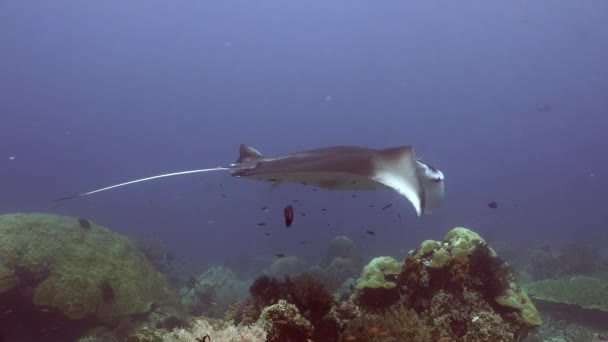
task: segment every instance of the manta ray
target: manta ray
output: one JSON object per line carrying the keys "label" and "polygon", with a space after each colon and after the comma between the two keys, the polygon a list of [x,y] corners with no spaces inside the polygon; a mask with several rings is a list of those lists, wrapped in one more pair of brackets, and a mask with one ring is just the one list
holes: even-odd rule
{"label": "manta ray", "polygon": [[251,146],[240,144],[239,156],[234,164],[212,168],[191,170],[158,175],[118,184],[76,195],[54,200],[59,201],[90,195],[115,188],[159,178],[216,171],[228,171],[233,177],[246,178],[263,181],[273,182],[273,187],[285,182],[293,182],[329,190],[371,190],[391,188],[404,197],[412,204],[418,216],[431,213],[435,209],[439,208],[444,197],[444,176],[441,171],[416,157],[412,146],[402,146],[380,149],[352,146],[334,146],[297,152],[278,157],[267,157]]}

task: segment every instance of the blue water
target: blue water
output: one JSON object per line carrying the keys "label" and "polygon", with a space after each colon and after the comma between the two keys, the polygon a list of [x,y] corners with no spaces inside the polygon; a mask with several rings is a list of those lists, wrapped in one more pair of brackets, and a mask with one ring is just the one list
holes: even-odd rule
{"label": "blue water", "polygon": [[[200,264],[235,262],[260,254],[284,253],[316,261],[332,237],[343,234],[353,238],[372,254],[398,255],[427,238],[440,239],[452,226],[469,226],[490,240],[526,245],[544,241],[590,240],[602,246],[608,243],[605,193],[608,189],[608,162],[606,156],[608,117],[608,1],[476,1],[384,2],[178,1],[0,1],[0,212],[41,211],[87,218],[129,236],[160,238],[179,258]],[[240,143],[250,144],[269,156],[340,144],[380,148],[412,144],[420,157],[441,169],[446,177],[446,198],[441,209],[419,219],[407,200],[391,191],[342,192],[312,191],[308,186],[284,185],[270,191],[268,184],[233,178],[223,173],[186,176],[136,185],[66,202],[51,202],[52,199],[155,174],[234,163]],[[296,223],[287,230],[282,224],[282,208],[289,203],[296,207]],[[487,208],[489,200],[499,203],[496,209]],[[368,228],[377,231],[374,237],[364,234]],[[262,229],[256,225],[263,220],[271,223]],[[393,202],[391,209],[379,208]]]}

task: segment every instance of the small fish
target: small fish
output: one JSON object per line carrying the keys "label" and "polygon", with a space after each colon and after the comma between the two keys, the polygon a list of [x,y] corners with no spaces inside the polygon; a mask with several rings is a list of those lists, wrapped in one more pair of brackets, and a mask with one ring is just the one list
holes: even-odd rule
{"label": "small fish", "polygon": [[307,241],[301,241],[297,244],[302,245],[307,243]]}
{"label": "small fish", "polygon": [[262,208],[261,206],[261,210],[265,212],[269,212],[270,210],[271,209],[267,206],[263,206]]}
{"label": "small fish", "polygon": [[78,219],[78,220],[80,227],[84,229],[88,229],[91,228],[91,224],[90,223],[87,219],[81,218]]}
{"label": "small fish", "polygon": [[224,194],[219,195],[223,197],[226,198],[228,197],[226,196],[228,195]]}
{"label": "small fish", "polygon": [[498,208],[498,206],[497,202],[493,201],[492,201],[487,204],[489,208],[494,209]]}
{"label": "small fish", "polygon": [[548,104],[543,106],[542,106],[536,109],[540,112],[550,112],[552,110],[552,106]]}
{"label": "small fish", "polygon": [[289,205],[284,208],[284,215],[285,225],[286,227],[290,227],[292,225],[294,218],[294,210],[292,206],[290,205]]}
{"label": "small fish", "polygon": [[389,205],[385,205],[385,206],[381,208],[381,210],[385,210],[391,207],[393,205],[391,204],[387,204]]}
{"label": "small fish", "polygon": [[326,208],[322,208],[321,211],[327,211],[327,209]]}
{"label": "small fish", "polygon": [[354,194],[350,197],[355,198],[357,197],[356,194]]}
{"label": "small fish", "polygon": [[259,226],[266,226],[267,224],[267,222],[261,222],[256,224]]}
{"label": "small fish", "polygon": [[366,230],[365,232],[369,235],[375,235],[375,232],[374,232],[370,230]]}
{"label": "small fish", "polygon": [[268,233],[264,233],[265,236],[269,236],[272,234]]}
{"label": "small fish", "polygon": [[306,216],[306,213],[300,213],[301,216]]}
{"label": "small fish", "polygon": [[318,191],[318,189],[317,188],[313,188],[312,191]]}
{"label": "small fish", "polygon": [[397,216],[400,220],[401,217],[399,212],[398,211]]}
{"label": "small fish", "polygon": [[297,202],[296,203],[300,201],[298,199],[294,199],[293,202]]}
{"label": "small fish", "polygon": [[376,206],[374,205],[369,205],[369,208],[373,208]]}
{"label": "small fish", "polygon": [[281,258],[285,257],[285,255],[283,254],[275,254],[276,257]]}

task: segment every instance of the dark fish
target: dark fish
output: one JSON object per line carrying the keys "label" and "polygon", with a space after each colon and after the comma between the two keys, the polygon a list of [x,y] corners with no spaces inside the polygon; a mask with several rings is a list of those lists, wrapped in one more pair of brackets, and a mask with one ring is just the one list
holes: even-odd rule
{"label": "dark fish", "polygon": [[302,245],[307,243],[307,241],[301,241],[297,244]]}
{"label": "dark fish", "polygon": [[494,209],[498,208],[498,206],[497,202],[493,201],[492,201],[487,204],[489,208]]}
{"label": "dark fish", "polygon": [[286,256],[283,254],[275,254],[275,256],[281,258]]}
{"label": "dark fish", "polygon": [[265,222],[261,222],[256,224],[259,226],[265,226],[268,224]]}
{"label": "dark fish", "polygon": [[222,197],[227,198],[227,195],[225,194],[221,194]]}
{"label": "dark fish", "polygon": [[297,199],[292,200],[295,202],[299,202],[299,200]]}
{"label": "dark fish", "polygon": [[175,258],[175,257],[172,253],[168,252],[165,255],[168,262],[172,262]]}
{"label": "dark fish", "polygon": [[381,208],[381,210],[385,210],[391,207],[393,205],[391,204],[387,204],[389,205],[385,205],[385,206]]}
{"label": "dark fish", "polygon": [[373,208],[376,206],[374,205],[369,205],[369,208]]}
{"label": "dark fish", "polygon": [[284,215],[285,225],[286,227],[290,227],[291,226],[294,219],[294,210],[292,206],[290,205],[289,205],[284,208]]}
{"label": "dark fish", "polygon": [[313,188],[312,191],[318,191],[318,189],[317,188]]}
{"label": "dark fish", "polygon": [[269,233],[264,233],[264,235],[268,236],[272,235]]}
{"label": "dark fish", "polygon": [[350,197],[354,198],[358,197],[354,194]]}
{"label": "dark fish", "polygon": [[91,224],[90,223],[87,219],[79,218],[78,220],[80,227],[84,229],[88,229],[91,228]]}
{"label": "dark fish", "polygon": [[113,301],[116,297],[114,290],[110,283],[108,281],[104,281],[98,285],[102,296],[103,301],[106,302]]}
{"label": "dark fish", "polygon": [[306,213],[300,213],[301,216],[306,216]]}
{"label": "dark fish", "polygon": [[400,213],[397,213],[397,217],[400,218],[401,218]]}
{"label": "dark fish", "polygon": [[536,109],[540,112],[550,112],[552,110],[552,106],[550,105],[546,105],[542,106]]}
{"label": "dark fish", "polygon": [[374,232],[370,230],[366,230],[365,232],[370,235],[375,235],[375,232]]}
{"label": "dark fish", "polygon": [[326,208],[322,208],[321,211],[327,211],[327,209]]}
{"label": "dark fish", "polygon": [[268,211],[269,209],[269,207],[265,206],[261,207],[261,210],[264,211]]}

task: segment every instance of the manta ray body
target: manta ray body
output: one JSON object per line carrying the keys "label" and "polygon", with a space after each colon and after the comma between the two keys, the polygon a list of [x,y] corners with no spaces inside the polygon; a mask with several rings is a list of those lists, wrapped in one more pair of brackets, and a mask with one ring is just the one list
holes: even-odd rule
{"label": "manta ray body", "polygon": [[239,156],[235,163],[214,168],[184,171],[154,176],[131,181],[56,200],[64,200],[89,195],[114,188],[165,177],[215,171],[228,171],[232,176],[272,182],[274,187],[284,182],[293,182],[317,187],[329,190],[373,190],[390,187],[408,199],[413,206],[418,216],[431,213],[435,209],[439,208],[444,197],[444,176],[441,171],[416,157],[412,146],[403,146],[380,149],[352,146],[335,146],[297,152],[278,157],[266,157],[251,146],[240,144]]}

